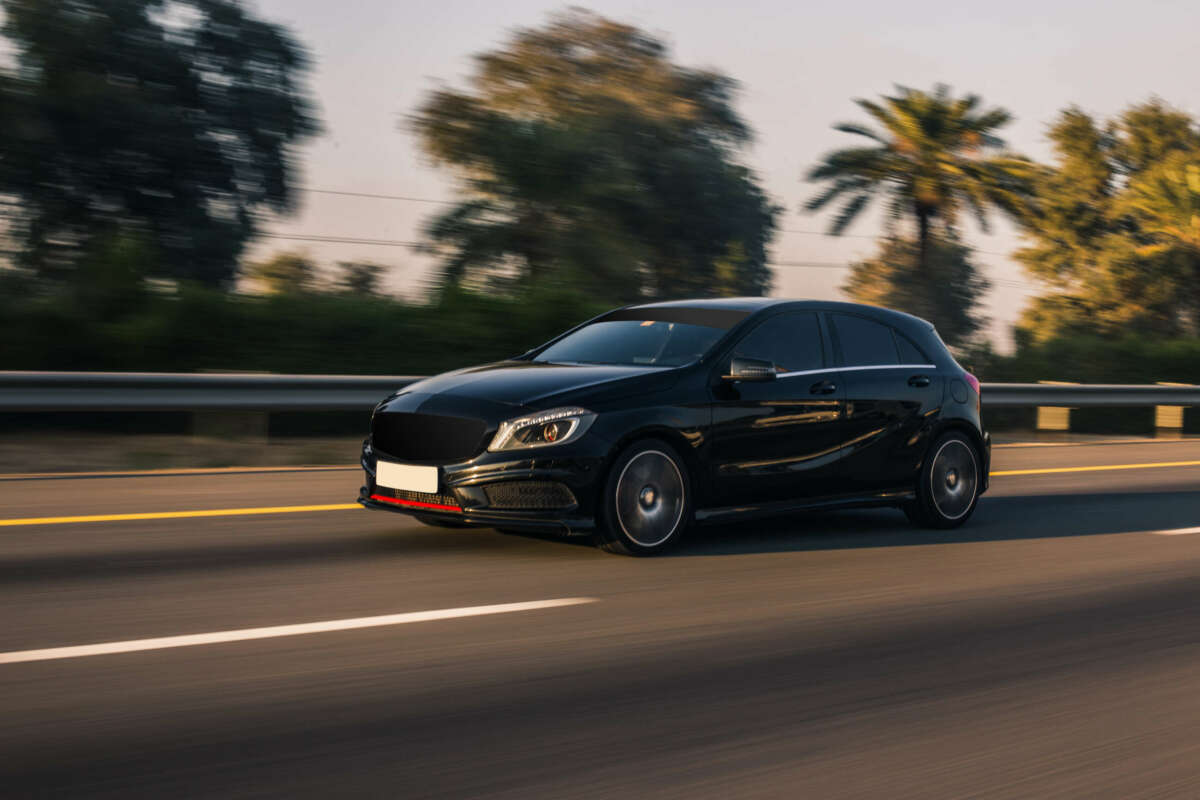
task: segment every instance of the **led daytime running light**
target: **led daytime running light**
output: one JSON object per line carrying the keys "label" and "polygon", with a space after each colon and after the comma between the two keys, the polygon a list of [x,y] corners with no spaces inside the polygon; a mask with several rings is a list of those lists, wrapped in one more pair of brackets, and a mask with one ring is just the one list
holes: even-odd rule
{"label": "led daytime running light", "polygon": [[[488,450],[493,452],[560,445],[578,438],[590,427],[596,415],[588,410],[577,407],[566,407],[504,421],[500,425]],[[569,421],[571,425],[568,431],[554,440],[529,443],[522,442],[515,438],[517,433],[525,429],[561,421]]]}

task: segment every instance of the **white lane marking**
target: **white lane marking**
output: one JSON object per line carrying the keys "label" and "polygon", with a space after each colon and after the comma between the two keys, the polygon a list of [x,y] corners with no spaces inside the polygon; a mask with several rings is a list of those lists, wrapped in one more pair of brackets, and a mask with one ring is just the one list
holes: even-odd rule
{"label": "white lane marking", "polygon": [[575,597],[469,607],[441,609],[376,616],[266,627],[83,645],[0,653],[0,664],[73,658],[281,637],[487,615],[509,613],[583,604],[598,602],[597,598]]}
{"label": "white lane marking", "polygon": [[1151,531],[1152,534],[1157,535],[1170,536],[1179,535],[1200,534],[1200,526],[1194,527],[1175,529]]}

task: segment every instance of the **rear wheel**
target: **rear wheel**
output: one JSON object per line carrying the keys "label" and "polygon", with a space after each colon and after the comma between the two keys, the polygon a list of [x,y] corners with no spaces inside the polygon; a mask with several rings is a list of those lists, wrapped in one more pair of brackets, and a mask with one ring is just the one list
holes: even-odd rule
{"label": "rear wheel", "polygon": [[977,505],[982,478],[982,462],[972,441],[963,432],[951,431],[938,438],[930,449],[919,475],[915,500],[904,507],[905,514],[917,525],[941,529],[955,528],[963,524],[973,513]]}
{"label": "rear wheel", "polygon": [[629,555],[652,555],[662,552],[677,542],[691,521],[692,507],[690,477],[683,461],[673,447],[661,440],[647,439],[633,444],[624,450],[614,463],[606,481],[598,527],[598,537],[601,547],[611,552]]}

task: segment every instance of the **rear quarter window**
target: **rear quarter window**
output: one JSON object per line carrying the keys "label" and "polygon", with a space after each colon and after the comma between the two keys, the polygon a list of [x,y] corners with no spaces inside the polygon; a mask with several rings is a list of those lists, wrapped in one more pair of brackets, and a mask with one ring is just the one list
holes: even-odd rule
{"label": "rear quarter window", "polygon": [[926,354],[914,343],[903,334],[895,330],[895,340],[899,353],[900,360],[902,364],[925,364],[932,363]]}

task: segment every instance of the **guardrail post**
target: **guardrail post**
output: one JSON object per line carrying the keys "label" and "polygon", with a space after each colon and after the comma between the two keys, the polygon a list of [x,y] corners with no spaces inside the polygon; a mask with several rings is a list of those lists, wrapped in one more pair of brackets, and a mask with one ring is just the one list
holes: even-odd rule
{"label": "guardrail post", "polygon": [[[1180,438],[1182,434],[1184,415],[1184,406],[1171,406],[1161,405],[1155,407],[1155,432],[1157,438]],[[1161,386],[1188,386],[1189,384],[1166,382],[1156,382]]]}
{"label": "guardrail post", "polygon": [[[1040,431],[1070,431],[1070,413],[1072,409],[1068,407],[1044,406],[1037,407],[1036,428]],[[1070,382],[1052,381],[1039,381],[1039,384],[1052,385],[1075,385]]]}

